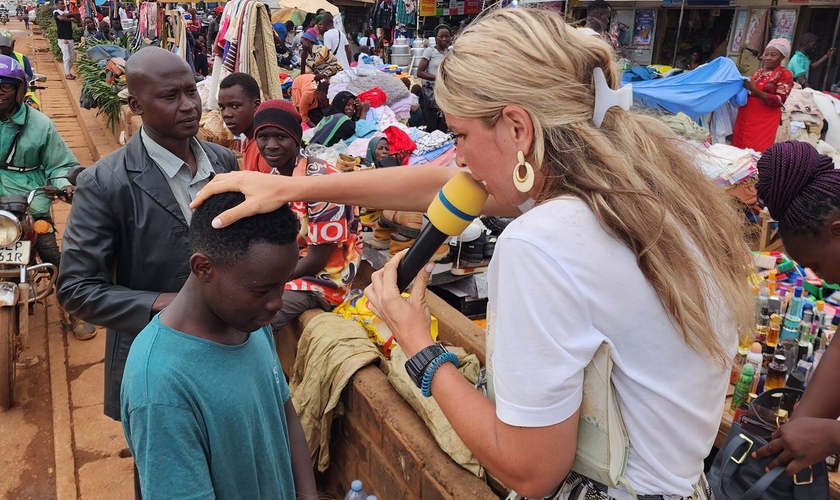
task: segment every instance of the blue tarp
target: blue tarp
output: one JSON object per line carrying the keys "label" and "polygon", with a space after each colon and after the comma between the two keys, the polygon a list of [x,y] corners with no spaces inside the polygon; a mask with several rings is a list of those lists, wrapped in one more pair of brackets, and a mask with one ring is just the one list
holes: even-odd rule
{"label": "blue tarp", "polygon": [[716,110],[728,101],[737,106],[743,106],[747,99],[747,92],[743,85],[744,80],[733,61],[724,57],[720,57],[696,69],[672,77],[632,83],[634,103],[640,106],[662,109],[674,114],[682,112],[693,119]]}

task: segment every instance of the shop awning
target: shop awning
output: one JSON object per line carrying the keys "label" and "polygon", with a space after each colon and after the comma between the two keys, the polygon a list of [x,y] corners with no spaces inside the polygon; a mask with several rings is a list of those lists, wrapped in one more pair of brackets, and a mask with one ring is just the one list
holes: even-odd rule
{"label": "shop awning", "polygon": [[307,13],[315,13],[317,10],[322,8],[327,11],[335,15],[339,13],[339,8],[326,0],[280,0],[278,4],[280,8],[295,8],[303,11]]}

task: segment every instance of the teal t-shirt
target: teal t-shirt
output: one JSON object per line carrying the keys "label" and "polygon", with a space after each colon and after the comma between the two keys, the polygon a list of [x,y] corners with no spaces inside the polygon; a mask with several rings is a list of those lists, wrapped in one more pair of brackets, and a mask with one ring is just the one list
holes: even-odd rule
{"label": "teal t-shirt", "polygon": [[291,396],[275,350],[271,329],[266,328],[253,332],[242,345],[229,346],[198,338],[167,327],[156,316],[134,341],[127,360],[121,391],[121,413],[124,432],[139,472],[143,497],[150,499],[296,499],[288,429],[283,406]]}
{"label": "teal t-shirt", "polygon": [[806,81],[809,77],[811,62],[807,55],[806,55],[800,51],[796,51],[794,55],[790,60],[787,66],[788,70],[790,70],[795,80],[797,78],[801,75],[805,75]]}

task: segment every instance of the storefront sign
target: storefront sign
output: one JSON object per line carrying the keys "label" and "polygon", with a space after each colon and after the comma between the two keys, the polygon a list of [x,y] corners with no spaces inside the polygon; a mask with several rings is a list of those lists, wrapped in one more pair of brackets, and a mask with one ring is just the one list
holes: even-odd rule
{"label": "storefront sign", "polygon": [[464,13],[466,15],[477,15],[481,13],[481,0],[465,0]]}
{"label": "storefront sign", "polygon": [[437,5],[436,0],[419,0],[419,16],[431,16],[433,17],[437,15]]}
{"label": "storefront sign", "polygon": [[636,12],[633,41],[635,46],[650,46],[654,35],[655,15],[655,10],[637,10]]}
{"label": "storefront sign", "polygon": [[732,43],[730,49],[733,52],[737,52],[741,50],[741,47],[744,40],[744,35],[748,11],[743,10],[738,12],[735,22],[735,26],[733,32]]}

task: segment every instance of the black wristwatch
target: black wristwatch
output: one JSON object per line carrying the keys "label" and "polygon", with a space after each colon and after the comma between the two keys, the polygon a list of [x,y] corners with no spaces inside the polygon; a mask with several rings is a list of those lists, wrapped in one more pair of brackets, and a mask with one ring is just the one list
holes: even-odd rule
{"label": "black wristwatch", "polygon": [[410,378],[418,388],[421,388],[422,381],[425,370],[432,361],[441,354],[449,351],[443,345],[438,343],[427,347],[423,349],[406,361],[405,368]]}

